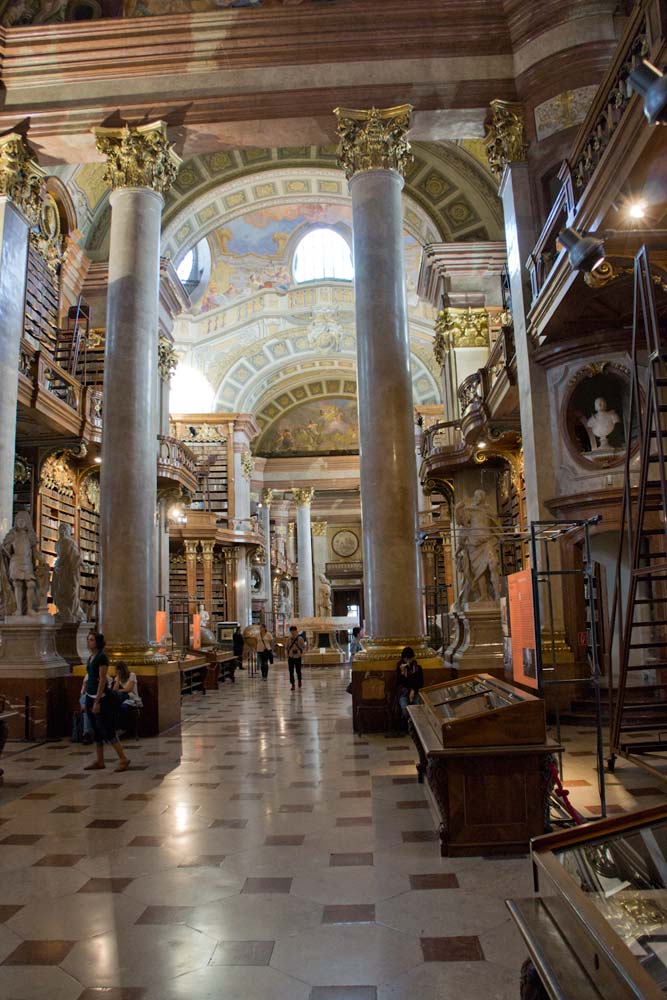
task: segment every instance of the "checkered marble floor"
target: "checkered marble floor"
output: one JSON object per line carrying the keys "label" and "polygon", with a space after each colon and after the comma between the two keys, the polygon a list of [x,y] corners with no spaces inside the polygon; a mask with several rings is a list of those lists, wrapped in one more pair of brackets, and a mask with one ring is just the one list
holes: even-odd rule
{"label": "checkered marble floor", "polygon": [[[515,1000],[525,951],[503,904],[506,897],[532,894],[528,859],[441,859],[428,803],[415,778],[415,752],[408,738],[354,737],[346,674],[334,669],[306,670],[303,689],[291,694],[284,666],[276,664],[267,683],[243,673],[214,693],[185,700],[181,729],[127,746],[133,767],[119,775],[109,753],[105,772],[84,772],[91,750],[65,741],[40,745],[8,744],[2,759],[6,782],[0,790],[0,996],[7,1000],[220,1000],[405,1000],[423,997]],[[575,803],[588,818],[598,811],[592,733],[566,729],[565,778]],[[646,806],[665,800],[660,783],[624,762],[609,779],[610,812]]]}

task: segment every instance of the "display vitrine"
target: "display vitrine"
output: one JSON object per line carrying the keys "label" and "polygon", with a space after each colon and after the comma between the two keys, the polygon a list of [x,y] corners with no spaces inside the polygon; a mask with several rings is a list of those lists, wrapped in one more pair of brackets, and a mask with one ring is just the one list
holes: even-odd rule
{"label": "display vitrine", "polygon": [[543,700],[487,674],[479,674],[421,689],[421,698],[428,721],[444,747],[464,746],[473,747],[539,744],[546,740],[546,720]]}
{"label": "display vitrine", "polygon": [[664,997],[667,993],[667,805],[593,823],[537,838],[531,850],[539,899],[509,901],[508,905],[527,943],[531,959],[548,995],[566,1000],[595,997],[611,1000]]}

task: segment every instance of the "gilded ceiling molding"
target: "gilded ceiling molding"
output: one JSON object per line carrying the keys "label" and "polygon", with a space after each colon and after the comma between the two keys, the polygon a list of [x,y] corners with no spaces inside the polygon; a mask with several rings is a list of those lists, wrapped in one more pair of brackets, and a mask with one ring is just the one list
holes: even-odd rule
{"label": "gilded ceiling molding", "polygon": [[342,108],[333,109],[338,121],[337,130],[340,140],[338,151],[339,162],[349,180],[358,172],[382,169],[393,169],[403,175],[406,167],[413,159],[410,145],[405,136],[410,126],[411,105],[406,104],[392,108],[363,110]]}
{"label": "gilded ceiling molding", "polygon": [[147,125],[117,128],[94,128],[97,150],[107,158],[103,178],[114,190],[127,187],[146,187],[163,194],[170,188],[177,176],[181,161],[168,140],[166,122],[158,121]]}
{"label": "gilded ceiling molding", "polygon": [[315,490],[312,486],[308,488],[296,488],[292,490],[293,499],[298,508],[307,506],[309,507],[313,498]]}
{"label": "gilded ceiling molding", "polygon": [[45,183],[46,173],[37,163],[33,152],[26,139],[18,133],[13,132],[0,137],[0,195],[8,198],[23,214],[32,227],[38,224],[45,195]]}
{"label": "gilded ceiling molding", "polygon": [[486,135],[484,140],[489,166],[493,174],[499,179],[508,163],[525,161],[528,147],[525,137],[525,125],[523,105],[519,103],[495,100],[490,103],[490,116],[486,123]]}

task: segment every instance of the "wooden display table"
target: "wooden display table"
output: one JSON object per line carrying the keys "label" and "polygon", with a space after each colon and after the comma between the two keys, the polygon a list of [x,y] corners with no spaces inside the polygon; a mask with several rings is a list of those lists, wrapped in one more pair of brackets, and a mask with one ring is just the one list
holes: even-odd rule
{"label": "wooden display table", "polygon": [[410,733],[419,753],[418,777],[421,784],[426,779],[431,802],[439,822],[441,856],[468,856],[502,854],[523,854],[528,851],[530,839],[545,832],[548,809],[549,780],[547,770],[548,758],[560,749],[557,744],[547,741],[532,744],[487,746],[443,746],[422,706],[408,707]]}

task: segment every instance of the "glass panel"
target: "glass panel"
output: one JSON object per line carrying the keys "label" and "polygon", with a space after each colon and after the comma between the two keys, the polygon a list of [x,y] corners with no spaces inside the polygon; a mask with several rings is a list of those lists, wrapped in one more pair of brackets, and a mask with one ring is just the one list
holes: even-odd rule
{"label": "glass panel", "polygon": [[556,851],[555,855],[578,886],[589,895],[601,913],[663,991],[667,993],[667,847],[667,820],[651,826],[619,833],[579,846]]}

